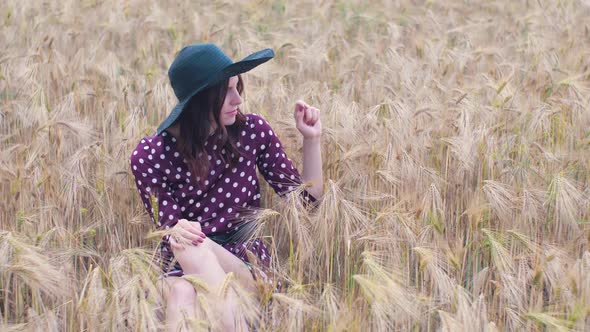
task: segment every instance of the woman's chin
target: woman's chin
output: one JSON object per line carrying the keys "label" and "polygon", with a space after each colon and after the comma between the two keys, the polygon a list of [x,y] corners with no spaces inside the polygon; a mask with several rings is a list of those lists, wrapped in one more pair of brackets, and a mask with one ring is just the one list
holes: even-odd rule
{"label": "woman's chin", "polygon": [[235,116],[227,119],[224,119],[223,124],[226,126],[230,126],[234,124],[236,120]]}

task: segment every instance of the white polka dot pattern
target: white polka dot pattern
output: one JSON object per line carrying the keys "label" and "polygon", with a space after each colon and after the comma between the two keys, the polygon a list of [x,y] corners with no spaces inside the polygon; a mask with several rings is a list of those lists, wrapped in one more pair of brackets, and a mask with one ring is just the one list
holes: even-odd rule
{"label": "white polka dot pattern", "polygon": [[[300,174],[286,154],[279,139],[275,134],[269,124],[260,116],[254,115],[257,125],[255,129],[259,136],[257,146],[258,153],[256,156],[256,163],[261,174],[277,194],[281,196],[294,189],[302,183]],[[304,191],[301,198],[310,201],[316,201],[313,197]],[[255,195],[259,194],[256,191]]]}
{"label": "white polka dot pattern", "polygon": [[[209,170],[204,183],[198,185],[190,172],[186,161],[178,150],[176,141],[166,130],[159,136],[154,135],[142,139],[130,156],[132,170],[137,188],[146,211],[157,224],[158,229],[167,229],[174,226],[178,220],[184,218],[200,223],[206,235],[224,234],[238,230],[241,222],[240,212],[245,208],[251,207],[255,208],[260,207],[260,193],[256,167],[278,195],[282,195],[301,184],[301,176],[283,150],[281,142],[270,126],[261,116],[254,114],[247,114],[247,125],[239,133],[239,148],[241,153],[235,165],[231,165],[220,159],[225,155],[227,146],[222,147],[218,136],[211,134],[205,145],[205,150],[209,163]],[[270,262],[270,256],[263,241],[246,246],[265,263]],[[168,246],[168,238],[162,240],[162,251],[166,251],[166,260],[170,261],[171,253]],[[154,210],[152,206],[151,193],[158,204],[157,222],[154,218]],[[233,250],[234,254],[247,261],[246,252]],[[226,249],[236,248],[236,244],[228,243]],[[313,196],[305,195],[308,199],[313,201]],[[237,247],[242,247],[238,242]]]}

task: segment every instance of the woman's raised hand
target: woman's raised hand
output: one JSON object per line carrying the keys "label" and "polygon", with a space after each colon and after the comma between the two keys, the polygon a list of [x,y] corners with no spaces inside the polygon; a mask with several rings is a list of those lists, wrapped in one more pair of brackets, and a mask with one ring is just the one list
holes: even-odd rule
{"label": "woman's raised hand", "polygon": [[201,230],[200,222],[195,222],[189,221],[185,219],[180,219],[173,228],[173,231],[170,237],[169,241],[172,248],[177,250],[184,249],[184,245],[191,244],[197,246],[205,240],[206,236]]}
{"label": "woman's raised hand", "polygon": [[313,139],[321,137],[321,127],[320,112],[317,108],[310,106],[303,101],[301,100],[296,102],[294,116],[296,124],[296,128],[300,131],[304,138],[309,139]]}

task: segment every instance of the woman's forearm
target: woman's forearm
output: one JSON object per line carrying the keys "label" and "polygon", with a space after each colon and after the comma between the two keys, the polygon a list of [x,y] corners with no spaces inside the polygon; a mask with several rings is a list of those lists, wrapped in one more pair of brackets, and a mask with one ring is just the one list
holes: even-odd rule
{"label": "woman's forearm", "polygon": [[302,177],[304,182],[313,184],[312,186],[307,188],[307,192],[319,200],[323,194],[323,178],[322,169],[321,146],[321,137],[315,138],[303,138],[303,160]]}

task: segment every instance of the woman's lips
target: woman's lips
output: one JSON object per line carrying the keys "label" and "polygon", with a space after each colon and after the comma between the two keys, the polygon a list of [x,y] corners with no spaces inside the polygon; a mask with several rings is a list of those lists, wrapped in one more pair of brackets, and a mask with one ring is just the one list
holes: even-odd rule
{"label": "woman's lips", "polygon": [[225,114],[232,115],[236,115],[237,113],[237,109],[235,110],[227,113]]}

